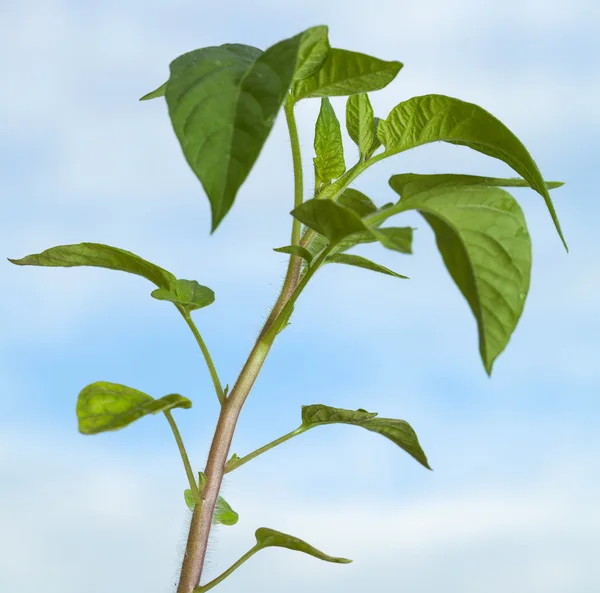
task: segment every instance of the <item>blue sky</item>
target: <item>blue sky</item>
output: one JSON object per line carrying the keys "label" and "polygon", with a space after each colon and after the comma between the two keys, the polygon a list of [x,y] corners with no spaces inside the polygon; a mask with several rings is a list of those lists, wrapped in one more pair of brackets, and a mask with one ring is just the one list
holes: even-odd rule
{"label": "blue sky", "polygon": [[[123,431],[86,438],[77,432],[74,410],[80,388],[97,380],[124,383],[158,397],[175,391],[193,399],[192,410],[174,412],[196,469],[203,468],[217,412],[216,398],[193,336],[174,308],[148,297],[153,287],[142,278],[100,269],[20,268],[5,261],[57,245],[90,241],[126,248],[184,278],[195,279],[216,291],[215,304],[193,315],[212,353],[223,382],[232,385],[276,297],[285,272],[287,258],[271,249],[288,243],[292,203],[291,157],[282,116],[229,215],[211,237],[208,199],[182,157],[162,101],[139,103],[138,98],[164,81],[173,57],[199,47],[237,41],[263,48],[315,24],[329,24],[331,44],[405,63],[391,86],[370,96],[377,115],[383,118],[396,103],[418,94],[439,93],[478,103],[503,121],[526,144],[546,179],[567,182],[552,194],[571,252],[565,254],[541,198],[530,189],[513,191],[525,212],[533,242],[532,286],[522,319],[489,380],[479,359],[474,318],[443,266],[428,226],[414,213],[399,223],[418,227],[412,257],[368,245],[357,252],[412,278],[404,281],[345,266],[329,266],[317,274],[297,306],[291,325],[280,335],[242,413],[232,450],[241,456],[298,426],[303,403],[365,409],[412,423],[435,471],[429,473],[385,439],[350,426],[321,427],[290,441],[227,476],[222,492],[241,517],[237,526],[217,528],[211,538],[206,575],[212,579],[253,545],[255,529],[264,526],[297,535],[329,554],[353,558],[351,565],[333,565],[283,549],[261,551],[218,588],[222,592],[379,591],[490,593],[593,593],[600,588],[599,439],[600,345],[600,256],[595,219],[600,212],[596,186],[600,113],[600,5],[592,0],[414,1],[316,2],[291,3],[91,2],[25,0],[0,6],[3,91],[0,96],[0,267],[6,288],[0,294],[0,482],[0,591],[13,592],[44,586],[45,593],[157,593],[174,589],[190,517],[181,496],[187,482],[168,425],[161,416],[145,418]],[[513,175],[506,165],[465,148],[436,143],[376,165],[354,184],[380,205],[394,198],[386,179],[399,172]],[[308,191],[312,173],[312,131],[319,103],[304,101],[297,109]],[[331,101],[341,117],[345,99]]]}

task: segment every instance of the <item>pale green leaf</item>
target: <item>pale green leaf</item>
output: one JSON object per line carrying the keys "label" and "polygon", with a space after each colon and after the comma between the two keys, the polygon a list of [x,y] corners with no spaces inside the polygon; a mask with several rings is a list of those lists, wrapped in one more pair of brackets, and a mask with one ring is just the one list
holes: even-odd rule
{"label": "pale green leaf", "polygon": [[314,147],[316,156],[313,160],[315,172],[315,184],[317,188],[323,183],[327,183],[341,176],[346,171],[340,124],[328,98],[322,98],[320,112],[316,122],[315,130]]}
{"label": "pale green leaf", "polygon": [[294,76],[294,80],[301,80],[316,74],[326,61],[330,48],[328,37],[328,26],[315,26],[304,32],[298,52],[297,63]]}
{"label": "pale green leaf", "polygon": [[444,141],[467,147],[503,161],[526,180],[544,199],[563,244],[567,246],[546,185],[535,162],[521,141],[501,122],[491,114],[477,105],[442,95],[425,95],[412,98],[397,105],[390,113],[385,121],[379,122],[378,135],[385,148],[385,154],[389,156],[431,142]]}
{"label": "pale green leaf", "polygon": [[354,425],[382,435],[396,444],[426,468],[431,469],[425,454],[421,447],[416,434],[410,425],[402,420],[377,417],[377,413],[371,413],[361,409],[355,411],[331,407],[321,404],[302,406],[302,426],[308,429],[321,425],[339,423]]}
{"label": "pale green leaf", "polygon": [[350,137],[358,147],[361,156],[363,160],[369,158],[375,150],[380,144],[375,131],[375,120],[373,110],[369,99],[367,93],[362,93],[349,96],[346,107],[346,126]]}
{"label": "pale green leaf", "polygon": [[[216,502],[212,520],[212,524],[222,524],[228,526],[234,525],[238,522],[239,516],[223,498],[219,495]],[[190,510],[193,511],[196,504],[191,489],[186,489],[184,492],[184,498],[187,505]],[[199,491],[201,494],[206,482],[206,477],[203,472],[199,472],[200,479],[199,482]]]}
{"label": "pale green leaf", "polygon": [[184,308],[188,311],[196,310],[207,306],[213,303],[215,299],[214,292],[209,288],[200,284],[194,280],[189,280],[177,279],[173,284],[170,290],[162,288],[154,290],[150,295],[156,299],[169,301]]}
{"label": "pale green leaf", "polygon": [[188,399],[178,394],[172,394],[156,399],[138,390],[119,384],[100,381],[91,384],[83,388],[79,394],[76,409],[80,432],[84,434],[96,434],[102,432],[121,429],[143,416],[167,411],[174,408],[191,408],[192,402]]}
{"label": "pale green leaf", "polygon": [[343,96],[373,91],[381,89],[388,85],[396,76],[402,67],[402,63],[395,61],[384,61],[364,54],[336,48],[331,48],[324,64],[318,72],[309,78],[297,82],[293,85],[292,92],[295,101],[307,98],[312,98],[336,96]]}
{"label": "pale green leaf", "polygon": [[344,564],[353,562],[349,559],[334,557],[330,556],[318,550],[304,541],[296,537],[268,528],[263,527],[256,530],[255,535],[257,542],[256,549],[258,550],[270,547],[280,547],[305,553],[325,561]]}
{"label": "pale green leaf", "polygon": [[20,259],[12,259],[8,258],[11,263],[18,265],[28,265],[56,267],[90,266],[122,271],[141,276],[149,280],[159,287],[168,290],[176,279],[174,275],[160,267],[153,264],[128,251],[107,245],[95,243],[81,243],[79,244],[63,245],[50,248],[38,254],[32,254]]}
{"label": "pale green leaf", "polygon": [[407,279],[408,277],[399,274],[381,265],[375,263],[361,256],[352,254],[334,253],[325,259],[325,263],[338,263],[350,265],[378,272],[399,278]]}

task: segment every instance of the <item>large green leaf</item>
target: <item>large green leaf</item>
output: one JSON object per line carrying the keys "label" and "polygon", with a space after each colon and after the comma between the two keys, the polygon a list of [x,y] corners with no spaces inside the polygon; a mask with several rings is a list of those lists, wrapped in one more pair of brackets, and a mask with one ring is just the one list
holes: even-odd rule
{"label": "large green leaf", "polygon": [[399,278],[407,279],[408,277],[399,274],[381,265],[375,263],[361,256],[351,254],[335,253],[325,258],[325,263],[338,263],[350,265],[378,272]]}
{"label": "large green leaf", "polygon": [[330,556],[318,550],[304,541],[295,537],[269,528],[261,527],[254,533],[257,541],[256,550],[258,550],[269,547],[280,547],[305,553],[325,561],[336,563],[348,563],[353,562],[349,559],[334,557]]}
{"label": "large green leaf", "polygon": [[[233,44],[203,48],[181,55],[170,64],[170,74],[165,94],[173,127],[188,163],[201,182],[209,198],[212,214],[212,233],[216,229],[233,204],[238,191],[257,159],[295,76],[304,74],[317,66],[319,53],[322,49],[322,29],[311,29],[274,45],[264,51],[247,45]],[[321,40],[315,44],[315,36]]]}
{"label": "large green leaf", "polygon": [[373,110],[369,99],[367,93],[362,93],[349,96],[346,107],[346,126],[350,137],[358,147],[362,159],[364,160],[370,157],[372,154],[381,144],[376,134],[375,120]]}
{"label": "large green leaf", "polygon": [[[223,497],[219,495],[216,502],[212,520],[212,524],[222,524],[228,526],[234,525],[238,522],[239,516],[223,498]],[[191,489],[186,489],[184,492],[184,498],[187,505],[190,510],[193,511],[196,504]],[[203,472],[199,472],[199,491],[201,494],[206,482],[206,477]]]}
{"label": "large green leaf", "polygon": [[167,411],[173,408],[191,408],[192,402],[188,399],[178,394],[172,394],[156,399],[142,392],[124,385],[101,381],[90,384],[83,388],[79,394],[76,409],[79,426],[79,431],[83,434],[93,434],[120,429],[146,415]]}
{"label": "large green leaf", "polygon": [[431,469],[426,456],[420,445],[416,434],[410,425],[402,420],[377,417],[377,413],[372,413],[362,409],[356,411],[336,408],[320,404],[302,406],[302,427],[308,429],[325,424],[342,423],[361,427],[384,436],[396,444],[426,468]]}
{"label": "large green leaf", "polygon": [[529,287],[531,267],[531,243],[523,213],[515,199],[507,192],[499,188],[477,185],[463,186],[441,186],[403,198],[387,212],[395,213],[410,210],[418,210],[435,232],[438,247],[448,270],[467,301],[477,321],[481,356],[487,373],[491,374],[493,362],[506,346],[521,316]]}
{"label": "large green leaf", "polygon": [[328,37],[328,26],[316,26],[309,29],[303,34],[298,53],[296,68],[294,76],[295,81],[307,78],[316,74],[326,61],[330,48]]}
{"label": "large green leaf", "polygon": [[153,264],[128,251],[102,244],[94,243],[81,243],[79,244],[63,245],[50,248],[38,254],[29,255],[20,259],[7,259],[12,263],[18,265],[28,265],[56,267],[91,266],[123,271],[145,277],[159,287],[168,290],[176,279],[174,275],[160,267]]}
{"label": "large green leaf", "polygon": [[327,184],[332,180],[341,176],[346,171],[340,124],[328,98],[322,98],[320,112],[316,122],[315,130],[314,147],[316,156],[313,160],[315,173],[315,187],[319,188],[323,183]]}
{"label": "large green leaf", "polygon": [[332,48],[329,52],[327,59],[317,73],[308,78],[294,83],[292,90],[292,95],[296,101],[307,98],[311,98],[350,95],[378,90],[388,85],[396,76],[402,66],[401,62],[393,61],[384,61],[364,54],[336,48]]}
{"label": "large green leaf", "polygon": [[159,300],[166,300],[182,307],[188,311],[196,310],[207,306],[213,303],[215,299],[214,292],[209,288],[200,284],[194,280],[190,280],[176,279],[169,290],[162,288],[157,289],[152,292],[151,296]]}
{"label": "large green leaf", "polygon": [[442,95],[434,95],[414,97],[397,105],[390,113],[385,121],[380,121],[377,132],[388,156],[431,142],[444,141],[459,145],[466,146],[489,156],[502,160],[520,175],[544,198],[560,237],[567,249],[565,240],[546,185],[535,162],[521,141],[501,122],[491,114],[477,105]]}
{"label": "large green leaf", "polygon": [[[523,179],[517,178],[497,178],[471,175],[453,174],[424,174],[406,173],[392,176],[389,180],[389,185],[403,198],[407,198],[417,193],[438,187],[446,186],[479,185],[494,187],[530,187],[529,183]],[[553,189],[563,186],[564,182],[544,181],[545,184],[548,189]]]}

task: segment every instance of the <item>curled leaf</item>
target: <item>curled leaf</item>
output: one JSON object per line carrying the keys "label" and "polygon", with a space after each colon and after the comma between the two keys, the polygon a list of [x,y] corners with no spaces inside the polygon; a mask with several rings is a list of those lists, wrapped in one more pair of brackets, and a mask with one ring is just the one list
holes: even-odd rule
{"label": "curled leaf", "polygon": [[209,288],[200,284],[194,280],[176,279],[169,290],[162,288],[157,289],[152,292],[151,296],[156,299],[169,301],[184,308],[188,311],[196,310],[207,306],[213,303],[215,299],[214,292]]}

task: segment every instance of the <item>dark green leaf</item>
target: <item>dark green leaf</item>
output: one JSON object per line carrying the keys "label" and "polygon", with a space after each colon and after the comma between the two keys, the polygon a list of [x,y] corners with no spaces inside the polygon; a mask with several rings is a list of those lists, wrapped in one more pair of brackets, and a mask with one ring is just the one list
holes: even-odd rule
{"label": "dark green leaf", "polygon": [[337,203],[354,211],[361,218],[370,214],[374,213],[377,209],[376,205],[363,193],[355,189],[348,188],[343,191],[343,193],[337,197]]}
{"label": "dark green leaf", "polygon": [[358,147],[361,155],[364,159],[368,159],[380,144],[375,132],[375,120],[373,110],[369,99],[367,93],[362,93],[349,96],[346,107],[346,124],[347,130],[351,138]]}
{"label": "dark green leaf", "polygon": [[393,80],[402,67],[402,63],[395,61],[387,62],[367,55],[336,48],[332,48],[329,52],[327,59],[321,69],[313,76],[295,83],[292,90],[293,97],[296,101],[307,98],[342,96],[368,92],[383,88]]}
{"label": "dark green leaf", "polygon": [[291,245],[273,249],[274,251],[298,256],[304,259],[308,264],[313,260],[313,255],[305,248],[298,245]]}
{"label": "dark green leaf", "polygon": [[328,26],[316,26],[307,30],[303,35],[298,54],[297,62],[294,80],[301,80],[316,74],[325,62],[330,49],[328,38]]}
{"label": "dark green leaf", "polygon": [[340,263],[355,266],[382,273],[399,278],[407,279],[407,277],[396,273],[389,269],[373,262],[361,256],[350,254],[336,253],[327,257],[325,261],[327,263]]}
{"label": "dark green leaf", "polygon": [[438,247],[448,270],[467,301],[476,318],[478,327],[480,352],[487,373],[491,374],[493,362],[506,346],[521,316],[529,287],[531,267],[531,243],[523,213],[515,199],[507,192],[499,188],[473,185],[452,187],[444,186],[402,198],[398,204],[388,210],[396,212],[418,210],[434,230]]}
{"label": "dark green leaf", "polygon": [[102,244],[92,243],[75,244],[58,246],[50,248],[38,254],[33,254],[17,260],[8,258],[10,262],[17,265],[29,265],[57,267],[92,266],[122,271],[145,277],[160,288],[169,289],[171,285],[176,279],[174,275],[128,251]]}
{"label": "dark green leaf", "polygon": [[166,90],[168,82],[165,82],[159,87],[153,91],[145,95],[138,100],[142,101],[149,100],[161,97],[165,95]]}
{"label": "dark green leaf", "polygon": [[199,309],[207,306],[213,303],[215,299],[214,292],[209,288],[200,284],[194,280],[189,280],[177,279],[170,290],[167,290],[162,288],[154,290],[150,295],[159,300],[165,300],[170,301],[177,305],[180,305],[188,311]]}
{"label": "dark green leaf", "polygon": [[321,425],[336,423],[341,423],[359,426],[384,436],[400,447],[426,468],[430,469],[426,456],[420,445],[416,434],[410,425],[402,420],[383,418],[378,418],[376,413],[371,413],[361,409],[356,411],[336,408],[320,404],[302,406],[302,425],[308,429]]}
{"label": "dark green leaf", "polygon": [[[294,37],[280,42],[263,52],[254,47],[237,44],[227,44],[217,47],[208,47],[187,53],[174,60],[170,66],[170,76],[166,90],[166,98],[173,127],[188,163],[201,182],[209,198],[212,214],[212,233],[216,229],[233,204],[238,191],[252,168],[273,126],[276,117],[292,83],[300,55],[306,56],[307,38],[311,38],[314,31],[310,29]],[[309,66],[310,61],[298,65],[301,71]]]}
{"label": "dark green leaf", "polygon": [[281,547],[296,551],[299,551],[310,555],[322,560],[335,563],[349,563],[353,561],[347,559],[334,557],[327,555],[300,539],[290,535],[268,528],[262,527],[255,532],[255,536],[257,541],[256,549],[262,549],[268,547]]}
{"label": "dark green leaf", "polygon": [[120,429],[130,424],[139,418],[149,414],[167,411],[173,408],[191,408],[192,402],[188,399],[178,394],[170,394],[157,400],[142,392],[124,385],[100,381],[93,383],[83,388],[78,397],[76,409],[80,432],[84,434],[96,434],[102,432]]}
{"label": "dark green leaf", "polygon": [[341,176],[346,171],[340,125],[328,98],[322,98],[320,111],[315,128],[314,148],[316,156],[313,160],[315,172],[315,184],[317,188],[323,183],[327,183]]}
{"label": "dark green leaf", "polygon": [[546,185],[536,164],[523,144],[505,125],[487,111],[477,105],[442,95],[426,95],[413,98],[399,104],[391,111],[387,119],[378,125],[378,135],[384,146],[386,155],[392,155],[430,142],[443,141],[468,147],[492,157],[502,160],[520,175],[544,198],[558,232],[566,248],[566,243]]}
{"label": "dark green leaf", "polygon": [[291,215],[308,227],[328,238],[331,244],[335,244],[353,233],[363,231],[367,228],[358,215],[351,210],[329,200],[312,199],[305,202],[291,211]]}

